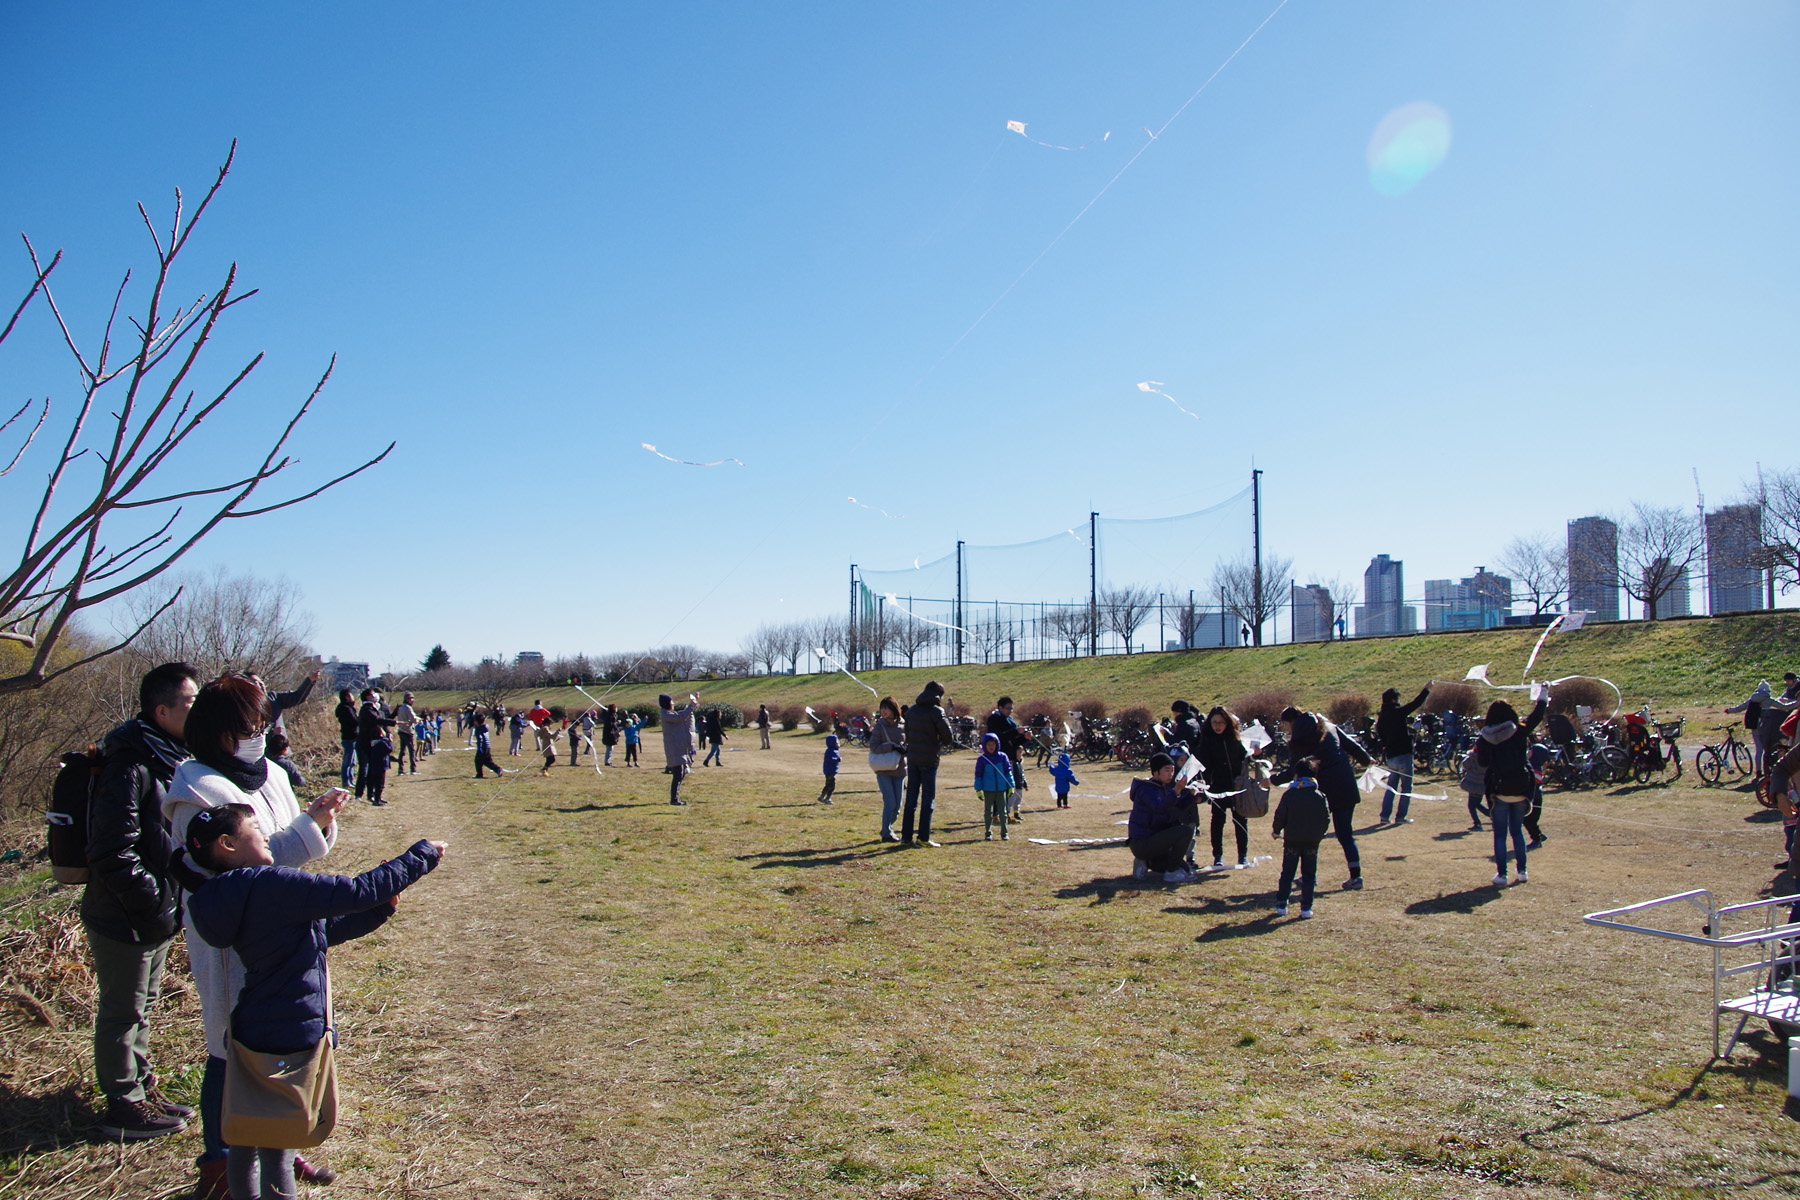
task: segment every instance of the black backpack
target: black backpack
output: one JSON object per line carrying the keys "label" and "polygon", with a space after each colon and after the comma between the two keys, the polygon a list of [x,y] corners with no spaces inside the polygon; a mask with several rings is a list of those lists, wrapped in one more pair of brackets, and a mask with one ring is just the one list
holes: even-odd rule
{"label": "black backpack", "polygon": [[53,782],[50,807],[46,814],[48,848],[55,882],[71,884],[85,884],[89,876],[87,853],[89,810],[92,791],[105,761],[96,746],[90,745],[86,750],[66,753],[61,758],[62,765]]}
{"label": "black backpack", "polygon": [[1762,707],[1760,703],[1751,700],[1746,706],[1744,718],[1744,723],[1747,728],[1756,729],[1760,723]]}

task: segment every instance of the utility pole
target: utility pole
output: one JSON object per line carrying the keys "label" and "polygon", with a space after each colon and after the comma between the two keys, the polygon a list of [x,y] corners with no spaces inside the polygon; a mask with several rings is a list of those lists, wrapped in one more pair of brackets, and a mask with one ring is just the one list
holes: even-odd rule
{"label": "utility pole", "polygon": [[1260,504],[1260,476],[1263,472],[1259,469],[1252,470],[1253,526],[1253,609],[1259,619],[1253,633],[1253,644],[1259,647],[1262,643],[1262,617],[1264,612],[1263,595],[1263,571],[1261,547]]}
{"label": "utility pole", "polygon": [[961,666],[963,659],[964,635],[963,603],[964,551],[964,541],[958,540],[956,547],[956,588],[954,625],[956,625],[954,649],[954,663]]}
{"label": "utility pole", "polygon": [[1097,512],[1090,512],[1090,657],[1097,656],[1098,628],[1097,574]]}
{"label": "utility pole", "polygon": [[858,605],[857,568],[856,564],[851,564],[847,635],[846,639],[848,662],[853,665],[857,663],[858,639]]}

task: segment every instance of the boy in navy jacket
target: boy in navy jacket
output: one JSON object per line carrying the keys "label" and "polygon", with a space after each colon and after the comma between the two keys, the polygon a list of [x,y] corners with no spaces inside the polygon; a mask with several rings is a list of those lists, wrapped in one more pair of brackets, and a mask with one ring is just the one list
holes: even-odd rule
{"label": "boy in navy jacket", "polygon": [[1276,906],[1277,916],[1287,916],[1289,898],[1297,869],[1300,875],[1301,919],[1312,919],[1316,880],[1318,846],[1330,827],[1332,816],[1325,798],[1319,790],[1314,774],[1318,768],[1317,759],[1305,758],[1294,764],[1295,777],[1286,789],[1273,815],[1270,833],[1283,838],[1284,852]]}

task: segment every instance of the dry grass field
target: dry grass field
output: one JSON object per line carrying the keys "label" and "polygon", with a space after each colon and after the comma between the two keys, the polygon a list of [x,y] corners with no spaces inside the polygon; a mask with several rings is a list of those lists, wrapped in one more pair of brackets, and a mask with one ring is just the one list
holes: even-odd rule
{"label": "dry grass field", "polygon": [[[346,1119],[317,1157],[338,1169],[344,1197],[1044,1197],[1059,1196],[1652,1197],[1775,1196],[1800,1192],[1800,1128],[1784,1108],[1785,1055],[1766,1033],[1709,1070],[1707,961],[1698,950],[1584,926],[1583,912],[1702,885],[1735,902],[1769,894],[1780,833],[1740,790],[1638,787],[1552,794],[1529,885],[1491,889],[1488,835],[1469,833],[1461,799],[1415,804],[1416,823],[1362,838],[1368,890],[1342,893],[1342,855],[1325,844],[1317,920],[1273,918],[1274,862],[1176,887],[1133,883],[1122,847],[983,842],[967,753],[948,758],[940,780],[940,849],[901,849],[876,840],[878,796],[857,752],[848,752],[835,807],[815,804],[821,737],[786,733],[768,753],[739,731],[722,767],[696,771],[686,809],[669,806],[654,733],[645,770],[570,768],[478,783],[455,740],[417,776],[394,780],[387,809],[351,809],[331,869],[361,870],[424,835],[451,839],[447,863],[408,894],[387,930],[333,952]],[[7,876],[0,1094],[7,1127],[0,1200],[181,1195],[198,1134],[123,1149],[82,1139],[92,1107],[78,1000],[79,941],[45,934],[66,907],[29,874]],[[1117,836],[1124,800],[1083,797],[1057,812],[1038,778],[1019,835],[1054,838]],[[201,1040],[191,995],[160,1026],[158,1058],[189,1087]],[[1124,771],[1088,768],[1080,792],[1104,797],[1127,786]],[[13,997],[29,984],[57,996],[41,1014]],[[1252,855],[1272,853],[1266,820],[1252,823]]]}

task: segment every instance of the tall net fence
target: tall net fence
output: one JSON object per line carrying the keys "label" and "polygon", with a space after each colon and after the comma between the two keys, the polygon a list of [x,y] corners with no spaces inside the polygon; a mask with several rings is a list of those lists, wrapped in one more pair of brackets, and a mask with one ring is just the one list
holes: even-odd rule
{"label": "tall net fence", "polygon": [[1241,626],[1211,585],[1219,563],[1248,558],[1253,544],[1251,487],[1196,512],[1151,519],[1114,518],[1097,515],[1036,540],[1003,545],[961,544],[949,554],[900,569],[859,569],[852,624],[856,631],[855,660],[860,667],[923,666],[1027,660],[1185,646],[1237,645],[1245,639]]}

